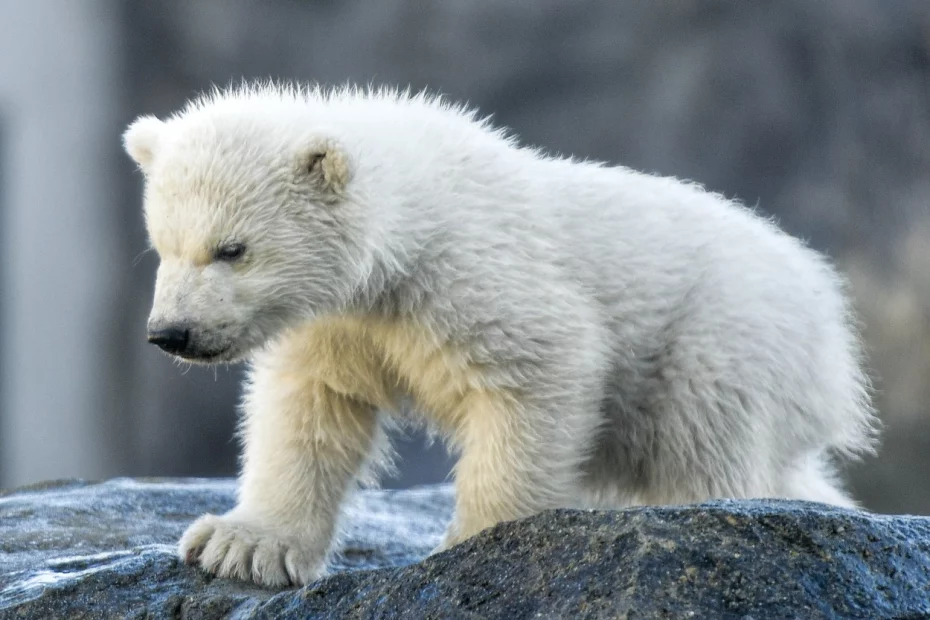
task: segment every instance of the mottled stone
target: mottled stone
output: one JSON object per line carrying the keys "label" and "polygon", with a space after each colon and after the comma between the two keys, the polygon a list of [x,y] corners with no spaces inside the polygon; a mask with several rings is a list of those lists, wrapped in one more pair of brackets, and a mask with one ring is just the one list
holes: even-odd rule
{"label": "mottled stone", "polygon": [[742,619],[783,618],[813,619],[824,618],[930,618],[930,518],[886,517],[797,502],[716,502],[690,507],[642,508],[619,512],[553,511],[525,521],[503,524],[441,555],[407,568],[339,574],[302,592],[275,597],[258,608],[254,617],[513,618],[738,618]]}
{"label": "mottled stone", "polygon": [[[153,617],[220,618],[234,611],[242,615],[273,596],[276,592],[234,581],[215,579],[181,563],[175,556],[175,544],[187,525],[203,512],[221,513],[233,506],[235,484],[229,480],[196,480],[118,479],[96,484],[77,481],[51,482],[20,489],[0,495],[0,617],[70,618],[127,617],[149,614]],[[401,491],[366,491],[358,494],[346,511],[342,551],[333,558],[330,571],[383,568],[411,563],[424,557],[439,541],[452,511],[453,495],[448,485]]]}
{"label": "mottled stone", "polygon": [[222,512],[234,502],[232,481],[121,479],[99,484],[63,482],[16,490],[0,498],[0,617],[370,618],[656,618],[930,618],[930,518],[891,517],[797,502],[756,501],[713,502],[695,506],[630,509],[622,512],[554,510],[524,521],[502,524],[442,554],[419,562],[439,539],[453,506],[449,486],[393,491],[362,491],[346,514],[343,552],[333,560],[332,575],[304,589],[276,592],[233,581],[213,579],[177,561],[173,544],[187,523],[204,511]]}

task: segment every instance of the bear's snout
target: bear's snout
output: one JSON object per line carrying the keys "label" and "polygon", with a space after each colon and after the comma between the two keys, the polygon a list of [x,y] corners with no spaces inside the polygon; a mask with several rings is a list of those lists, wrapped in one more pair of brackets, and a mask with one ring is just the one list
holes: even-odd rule
{"label": "bear's snout", "polygon": [[166,352],[175,355],[179,355],[185,352],[188,346],[190,339],[190,331],[186,328],[173,326],[166,328],[148,331],[147,338],[148,342],[156,345]]}

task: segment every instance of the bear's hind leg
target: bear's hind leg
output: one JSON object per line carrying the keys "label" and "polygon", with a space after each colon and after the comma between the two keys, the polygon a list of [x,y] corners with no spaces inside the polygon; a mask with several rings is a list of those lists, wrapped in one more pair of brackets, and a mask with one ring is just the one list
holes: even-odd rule
{"label": "bear's hind leg", "polygon": [[838,475],[834,472],[832,466],[821,455],[811,455],[801,462],[796,469],[786,474],[786,481],[782,495],[788,499],[794,499],[824,503],[849,508],[856,508],[857,504],[842,488]]}

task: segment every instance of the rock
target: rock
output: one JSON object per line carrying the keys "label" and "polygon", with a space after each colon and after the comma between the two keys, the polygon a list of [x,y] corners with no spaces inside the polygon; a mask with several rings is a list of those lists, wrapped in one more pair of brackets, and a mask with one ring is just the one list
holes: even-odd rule
{"label": "rock", "polygon": [[524,618],[528,617],[713,618],[930,618],[930,518],[881,516],[800,502],[756,501],[717,501],[694,506],[636,508],[620,512],[554,510],[523,521],[501,524],[444,553],[417,563],[437,542],[453,507],[449,486],[393,491],[361,491],[346,514],[344,548],[332,565],[332,575],[304,589],[275,592],[237,582],[214,579],[180,563],[174,556],[174,542],[188,522],[204,511],[222,512],[233,504],[233,486],[231,481],[120,479],[98,484],[79,482],[51,483],[10,492],[0,498],[0,617],[74,618],[173,617],[198,618]]}
{"label": "rock", "polygon": [[[61,618],[104,618],[147,617],[221,618],[233,612],[246,615],[277,592],[230,580],[215,579],[181,563],[175,556],[175,544],[187,525],[204,512],[223,513],[234,505],[235,482],[228,480],[165,479],[118,479],[96,484],[78,481],[53,482],[24,488],[0,495],[0,617]],[[452,511],[453,497],[450,486],[441,486],[401,491],[366,491],[358,494],[346,512],[342,552],[331,562],[331,571],[381,568],[408,564],[422,558],[439,542]]]}

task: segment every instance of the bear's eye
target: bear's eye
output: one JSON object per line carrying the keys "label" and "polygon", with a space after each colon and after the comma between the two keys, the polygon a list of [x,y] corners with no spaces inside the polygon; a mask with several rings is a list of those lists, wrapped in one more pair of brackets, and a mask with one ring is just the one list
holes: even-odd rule
{"label": "bear's eye", "polygon": [[244,244],[238,243],[231,243],[220,247],[216,250],[214,255],[216,260],[227,262],[233,262],[239,260],[244,254],[246,249]]}

